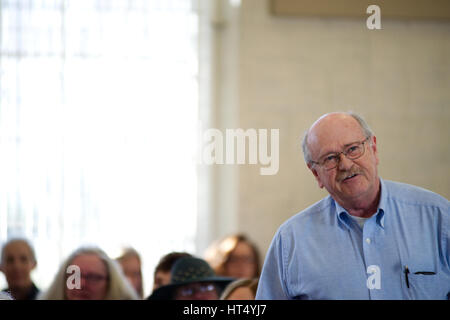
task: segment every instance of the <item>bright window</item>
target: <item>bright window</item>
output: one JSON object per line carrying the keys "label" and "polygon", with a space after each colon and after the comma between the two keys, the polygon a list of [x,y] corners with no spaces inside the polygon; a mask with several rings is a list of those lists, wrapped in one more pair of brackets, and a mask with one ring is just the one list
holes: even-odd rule
{"label": "bright window", "polygon": [[50,0],[33,1],[19,0],[1,0],[0,155],[0,243],[14,236],[25,236],[34,243],[39,266],[32,277],[41,289],[47,288],[62,260],[75,249],[84,244],[96,244],[113,256],[121,245],[132,245],[142,254],[144,265],[145,295],[151,290],[153,268],[161,256],[173,250],[196,251],[194,242],[197,212],[196,147],[198,110],[197,53],[198,17],[189,0],[141,0],[78,0],[74,1]]}

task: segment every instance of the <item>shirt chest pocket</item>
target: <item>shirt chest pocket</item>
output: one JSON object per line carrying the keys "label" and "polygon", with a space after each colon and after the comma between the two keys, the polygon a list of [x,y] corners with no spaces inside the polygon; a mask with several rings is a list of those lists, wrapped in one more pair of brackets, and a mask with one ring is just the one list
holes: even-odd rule
{"label": "shirt chest pocket", "polygon": [[443,279],[439,274],[429,271],[423,271],[425,272],[417,271],[413,272],[408,276],[409,280],[409,288],[407,289],[412,299],[446,299],[449,290],[448,285],[448,279]]}

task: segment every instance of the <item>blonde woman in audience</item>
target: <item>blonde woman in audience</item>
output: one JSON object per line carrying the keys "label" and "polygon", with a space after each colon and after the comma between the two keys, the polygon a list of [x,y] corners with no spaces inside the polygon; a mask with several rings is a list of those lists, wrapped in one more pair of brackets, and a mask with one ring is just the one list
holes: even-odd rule
{"label": "blonde woman in audience", "polygon": [[260,271],[260,256],[257,248],[244,234],[233,234],[213,243],[205,252],[205,259],[212,267],[217,275],[235,278],[244,278],[249,279],[259,277]]}
{"label": "blonde woman in audience", "polygon": [[[105,252],[98,248],[80,248],[70,255],[61,266],[48,290],[39,296],[38,298],[42,300],[134,300],[139,298],[135,291],[124,275],[119,265],[113,260],[108,257]],[[76,274],[75,269],[79,267],[79,286],[77,286]]]}
{"label": "blonde woman in audience", "polygon": [[256,293],[258,284],[258,278],[251,279],[241,279],[234,281],[227,286],[220,297],[220,300],[255,300]]}
{"label": "blonde woman in audience", "polygon": [[143,282],[141,266],[141,259],[139,253],[135,249],[131,248],[125,248],[120,256],[116,260],[120,265],[126,277],[132,285],[138,294],[142,300],[144,295],[143,290]]}

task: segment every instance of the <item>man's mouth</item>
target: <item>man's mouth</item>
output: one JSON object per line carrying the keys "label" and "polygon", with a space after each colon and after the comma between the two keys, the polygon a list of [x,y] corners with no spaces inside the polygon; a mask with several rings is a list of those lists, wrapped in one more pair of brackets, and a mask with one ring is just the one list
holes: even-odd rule
{"label": "man's mouth", "polygon": [[353,173],[353,174],[348,175],[341,180],[343,181],[347,181],[357,176],[358,175],[357,173]]}

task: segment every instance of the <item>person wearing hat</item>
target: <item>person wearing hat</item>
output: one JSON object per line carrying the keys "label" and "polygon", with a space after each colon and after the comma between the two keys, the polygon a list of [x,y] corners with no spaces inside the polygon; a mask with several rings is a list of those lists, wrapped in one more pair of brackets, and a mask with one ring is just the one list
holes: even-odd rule
{"label": "person wearing hat", "polygon": [[216,276],[213,270],[205,260],[194,257],[185,257],[176,261],[171,270],[171,282],[167,285],[162,286],[155,290],[148,298],[148,300],[218,300],[224,288],[235,279],[228,277],[224,277]]}

